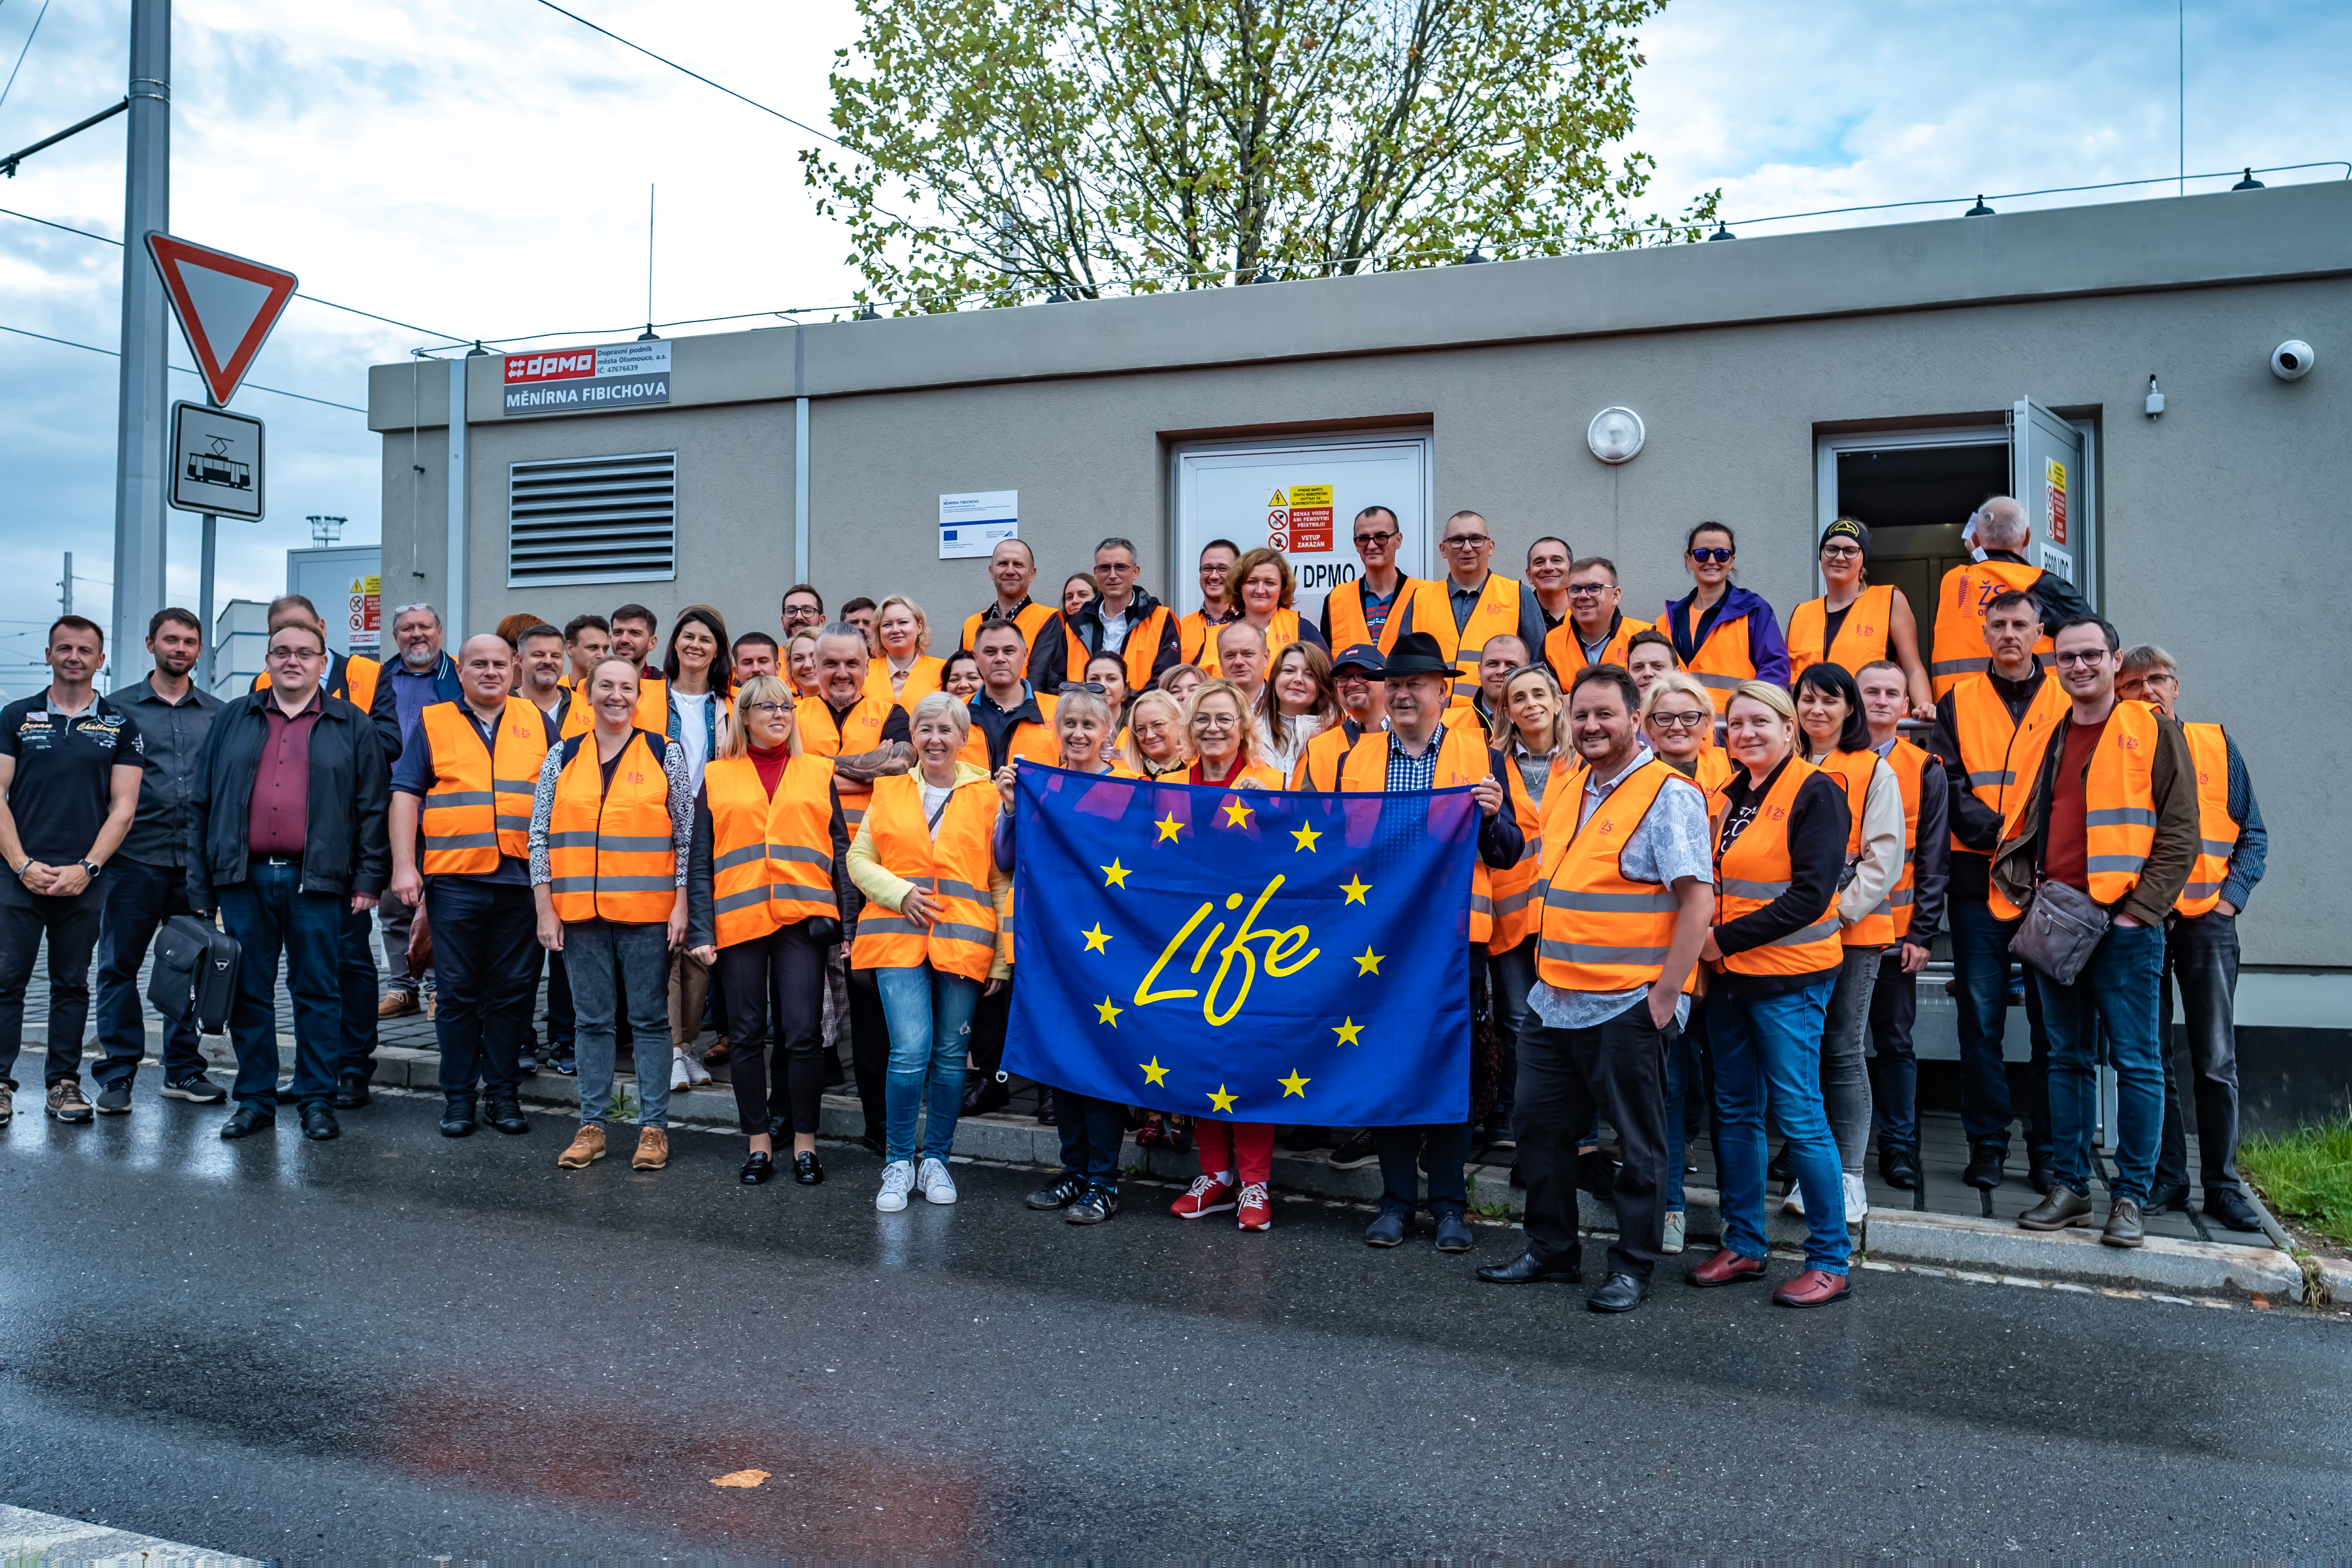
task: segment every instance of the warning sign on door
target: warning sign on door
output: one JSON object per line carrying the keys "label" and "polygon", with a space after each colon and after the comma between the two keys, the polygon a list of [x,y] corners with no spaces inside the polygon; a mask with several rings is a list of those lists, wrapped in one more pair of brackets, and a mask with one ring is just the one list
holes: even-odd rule
{"label": "warning sign on door", "polygon": [[376,649],[381,644],[381,575],[351,578],[348,620],[349,647],[353,651]]}
{"label": "warning sign on door", "polygon": [[2062,545],[2068,543],[2066,472],[2065,467],[2054,458],[2046,461],[2046,490],[2047,536],[2051,542]]}
{"label": "warning sign on door", "polygon": [[1328,553],[1333,548],[1333,486],[1327,484],[1308,484],[1274,489],[1268,500],[1267,528],[1269,547],[1289,553]]}

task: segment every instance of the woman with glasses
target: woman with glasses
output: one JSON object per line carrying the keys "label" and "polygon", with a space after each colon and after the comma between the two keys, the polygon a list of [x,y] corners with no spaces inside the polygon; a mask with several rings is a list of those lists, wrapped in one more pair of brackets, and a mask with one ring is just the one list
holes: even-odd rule
{"label": "woman with glasses", "polygon": [[1182,704],[1167,691],[1155,689],[1139,693],[1130,712],[1128,726],[1119,745],[1120,760],[1147,780],[1181,772],[1188,764],[1183,742]]}
{"label": "woman with glasses", "polygon": [[[740,1129],[750,1139],[750,1154],[739,1175],[743,1184],[763,1184],[775,1174],[774,1138],[788,1126],[793,1135],[793,1177],[804,1186],[824,1180],[815,1146],[823,1088],[822,1014],[825,958],[840,930],[832,868],[846,849],[846,831],[829,759],[803,754],[794,718],[795,700],[781,679],[761,675],[744,683],[723,734],[719,757],[708,764],[698,800],[688,873],[688,951],[717,973],[733,1047],[730,1072]],[[772,1063],[765,1045],[772,996],[780,1034]]]}
{"label": "woman with glasses", "polygon": [[1543,852],[1540,825],[1545,795],[1580,765],[1569,731],[1566,700],[1550,668],[1532,665],[1512,671],[1504,681],[1488,744],[1514,764],[1507,774],[1508,805],[1517,817],[1525,844],[1514,866],[1490,871],[1493,922],[1486,950],[1495,1017],[1504,1038],[1504,1060],[1496,1097],[1485,1122],[1486,1140],[1491,1148],[1516,1148],[1510,1131],[1517,1079],[1517,1043],[1528,1013],[1528,997],[1537,980],[1537,943],[1542,911],[1542,889],[1537,886]]}
{"label": "woman with glasses", "polygon": [[1729,526],[1711,520],[1696,525],[1687,535],[1684,563],[1695,584],[1693,591],[1680,600],[1667,601],[1656,629],[1667,635],[1680,666],[1709,689],[1718,713],[1725,710],[1733,692],[1744,682],[1754,681],[1784,688],[1789,679],[1789,658],[1774,612],[1763,598],[1735,584],[1736,540]]}
{"label": "woman with glasses", "polygon": [[1846,795],[1838,780],[1796,755],[1797,713],[1784,689],[1750,680],[1733,691],[1727,711],[1727,748],[1738,771],[1708,802],[1715,829],[1717,920],[1700,952],[1713,968],[1707,1012],[1720,1125],[1717,1142],[1725,1228],[1723,1248],[1687,1274],[1691,1284],[1707,1289],[1762,1278],[1767,1256],[1765,1111],[1768,1098],[1783,1132],[1809,1223],[1804,1271],[1773,1293],[1780,1305],[1813,1308],[1846,1298],[1850,1251],[1837,1149],[1826,1119],[1820,1079],[1821,1044],[1827,1005],[1844,961],[1835,905],[1850,829]]}
{"label": "woman with glasses", "polygon": [[[1873,1104],[1865,1057],[1871,998],[1884,950],[1895,940],[1890,894],[1902,869],[1906,819],[1900,783],[1890,763],[1876,754],[1855,679],[1838,663],[1818,663],[1800,674],[1793,691],[1805,759],[1838,781],[1846,795],[1850,823],[1836,910],[1844,958],[1829,1002],[1821,1048],[1821,1082],[1832,1131],[1838,1144],[1848,1225],[1859,1226],[1867,1208],[1864,1164],[1873,1121]],[[1784,1206],[1790,1213],[1804,1213],[1803,1194],[1792,1187]]]}
{"label": "woman with glasses", "polygon": [[941,689],[940,677],[944,660],[929,655],[930,636],[923,609],[905,595],[894,595],[882,601],[876,614],[875,635],[882,655],[868,670],[868,691],[885,691],[892,702],[909,710],[922,697]]}
{"label": "woman with glasses", "polygon": [[1276,656],[1257,697],[1255,719],[1260,758],[1287,778],[1295,770],[1308,743],[1318,733],[1336,724],[1341,715],[1329,656],[1315,643],[1295,642]]}
{"label": "woman with glasses", "polygon": [[1892,584],[1867,585],[1868,527],[1854,518],[1840,517],[1823,532],[1819,553],[1826,595],[1795,606],[1786,632],[1790,678],[1824,660],[1840,666],[1852,675],[1872,661],[1892,660],[1905,671],[1914,719],[1932,720],[1935,703],[1927,669],[1919,658],[1916,620],[1902,589]]}
{"label": "woman with glasses", "polygon": [[[667,704],[667,738],[682,749],[691,785],[698,790],[724,721],[732,676],[730,643],[722,616],[710,606],[697,605],[680,610],[669,637],[662,665]],[[709,1000],[709,973],[707,966],[682,950],[672,953],[667,990],[673,1037],[672,1089],[683,1090],[712,1082],[700,1039]]]}
{"label": "woman with glasses", "polygon": [[[1329,652],[1319,626],[1301,616],[1295,607],[1296,577],[1282,552],[1262,546],[1245,552],[1235,563],[1231,575],[1243,619],[1259,629],[1265,638],[1267,659],[1276,659],[1291,644],[1304,639]],[[1213,638],[1203,650],[1202,665],[1212,678],[1222,672]]]}
{"label": "woman with glasses", "polygon": [[958,648],[944,658],[940,673],[940,689],[967,703],[982,688],[983,681],[976,656],[969,648]]}

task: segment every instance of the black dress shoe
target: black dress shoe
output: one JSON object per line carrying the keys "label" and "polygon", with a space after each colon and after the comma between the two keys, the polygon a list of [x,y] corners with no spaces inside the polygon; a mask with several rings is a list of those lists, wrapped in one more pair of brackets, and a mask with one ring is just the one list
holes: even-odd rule
{"label": "black dress shoe", "polygon": [[1989,1192],[2001,1184],[2006,1151],[2000,1145],[1985,1144],[1973,1147],[1963,1174],[1964,1184]]}
{"label": "black dress shoe", "polygon": [[794,1153],[793,1173],[795,1183],[806,1186],[820,1184],[824,1181],[824,1173],[814,1152]]}
{"label": "black dress shoe", "polygon": [[2151,1192],[2144,1206],[2144,1212],[2148,1215],[2157,1215],[2178,1209],[2185,1212],[2189,1205],[2190,1190],[2186,1182],[2159,1184]]}
{"label": "black dress shoe", "polygon": [[234,1141],[274,1129],[275,1117],[250,1104],[239,1106],[221,1129],[219,1135],[224,1141]]}
{"label": "black dress shoe", "polygon": [[527,1133],[530,1127],[515,1097],[502,1096],[488,1100],[484,1108],[483,1120],[495,1130],[504,1134],[512,1135]]}
{"label": "black dress shoe", "polygon": [[439,1121],[439,1130],[444,1137],[456,1138],[469,1136],[474,1130],[476,1122],[476,1107],[471,1100],[450,1100],[445,1102],[445,1108]]}
{"label": "black dress shoe", "polygon": [[[2205,1189],[2202,1211],[2208,1218],[2217,1220],[2228,1229],[2240,1232],[2261,1232],[2263,1228],[2260,1215],[2242,1190],[2235,1188],[2209,1188]],[[2148,1212],[2154,1212],[2152,1202]]]}
{"label": "black dress shoe", "polygon": [[1620,1313],[1632,1310],[1642,1303],[1647,1293],[1645,1284],[1635,1277],[1621,1272],[1611,1272],[1600,1289],[1588,1298],[1588,1310],[1602,1313]]}
{"label": "black dress shoe", "polygon": [[340,1126],[331,1108],[323,1103],[312,1103],[302,1108],[300,1117],[302,1132],[306,1139],[321,1142],[332,1140],[340,1136]]}
{"label": "black dress shoe", "polygon": [[1068,1208],[1081,1198],[1087,1189],[1087,1184],[1082,1177],[1066,1173],[1049,1184],[1030,1193],[1024,1200],[1026,1207],[1034,1211],[1055,1211]]}
{"label": "black dress shoe", "polygon": [[1035,1119],[1040,1125],[1052,1126],[1058,1124],[1057,1099],[1052,1089],[1045,1089],[1040,1093]]}
{"label": "black dress shoe", "polygon": [[1011,1100],[1010,1088],[990,1074],[969,1085],[962,1099],[961,1114],[965,1117],[986,1115],[1001,1109]]}
{"label": "black dress shoe", "polygon": [[769,1152],[752,1152],[739,1173],[739,1180],[743,1184],[754,1186],[766,1184],[775,1174],[774,1161]]}
{"label": "black dress shoe", "polygon": [[1581,1283],[1580,1268],[1573,1265],[1562,1268],[1544,1263],[1530,1251],[1524,1251],[1507,1263],[1480,1267],[1475,1272],[1481,1281],[1505,1285],[1523,1285],[1539,1283]]}
{"label": "black dress shoe", "polygon": [[2028,1184],[2033,1191],[2045,1194],[2057,1184],[2054,1170],[2054,1161],[2046,1153],[2029,1154]]}
{"label": "black dress shoe", "polygon": [[336,1109],[358,1109],[367,1107],[372,1100],[369,1079],[361,1074],[345,1074],[341,1077],[332,1097],[332,1103]]}
{"label": "black dress shoe", "polygon": [[1915,1150],[1906,1144],[1882,1145],[1880,1155],[1881,1176],[1892,1186],[1902,1191],[1915,1191],[1920,1186],[1920,1173]]}

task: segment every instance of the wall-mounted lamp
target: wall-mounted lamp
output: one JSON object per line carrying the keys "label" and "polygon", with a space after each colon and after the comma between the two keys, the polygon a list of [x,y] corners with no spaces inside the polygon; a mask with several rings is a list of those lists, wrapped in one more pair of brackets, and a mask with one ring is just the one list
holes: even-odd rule
{"label": "wall-mounted lamp", "polygon": [[2153,419],[2163,414],[2165,407],[2165,396],[2158,386],[2157,376],[2152,373],[2149,377],[2144,409],[2148,418]]}
{"label": "wall-mounted lamp", "polygon": [[1604,463],[1617,465],[1627,462],[1639,453],[1645,442],[1645,426],[1640,416],[1631,409],[1613,405],[1596,415],[1587,429],[1588,446],[1595,457]]}

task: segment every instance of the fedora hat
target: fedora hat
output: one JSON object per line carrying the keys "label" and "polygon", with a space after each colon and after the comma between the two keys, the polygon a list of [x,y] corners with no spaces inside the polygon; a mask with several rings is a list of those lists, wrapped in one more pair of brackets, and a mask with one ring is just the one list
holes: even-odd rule
{"label": "fedora hat", "polygon": [[1454,664],[1444,657],[1439,644],[1432,635],[1422,632],[1408,632],[1399,637],[1385,662],[1385,679],[1390,681],[1418,675],[1437,675],[1452,678],[1457,673]]}

